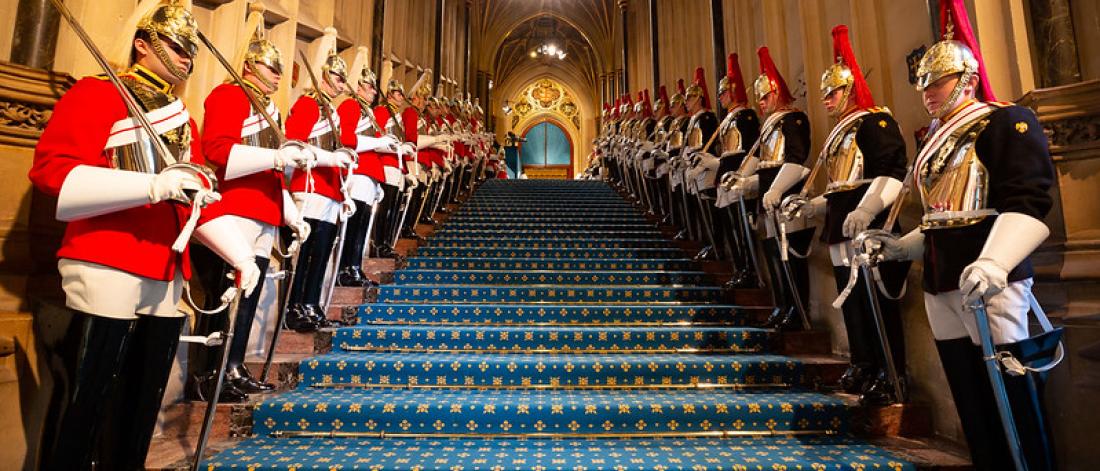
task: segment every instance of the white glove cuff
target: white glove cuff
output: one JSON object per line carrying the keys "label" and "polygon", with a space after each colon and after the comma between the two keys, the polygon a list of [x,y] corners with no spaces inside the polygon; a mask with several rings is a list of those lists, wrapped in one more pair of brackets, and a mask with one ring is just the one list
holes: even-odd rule
{"label": "white glove cuff", "polygon": [[1050,231],[1043,221],[1022,213],[1007,212],[999,215],[994,223],[989,235],[978,258],[991,261],[1008,272],[1025,260],[1049,235]]}
{"label": "white glove cuff", "polygon": [[62,185],[58,199],[56,214],[57,220],[66,222],[93,217],[149,204],[151,187],[156,175],[87,165],[80,165],[70,170]]}

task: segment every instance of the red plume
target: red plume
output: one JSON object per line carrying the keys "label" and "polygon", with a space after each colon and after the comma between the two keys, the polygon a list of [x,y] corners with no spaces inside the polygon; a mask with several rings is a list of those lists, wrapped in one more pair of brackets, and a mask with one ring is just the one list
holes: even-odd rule
{"label": "red plume", "polygon": [[648,88],[643,90],[643,97],[642,101],[643,105],[643,116],[648,117],[652,117],[653,113],[653,106],[651,101],[649,89]]}
{"label": "red plume", "polygon": [[667,93],[667,89],[665,85],[660,85],[657,95],[657,101],[663,101],[667,107],[670,103],[668,94]]}
{"label": "red plume", "polygon": [[727,76],[730,83],[733,88],[734,103],[745,103],[748,101],[747,94],[747,90],[745,87],[743,77],[740,70],[738,55],[735,53],[730,53],[727,58]]}
{"label": "red plume", "polygon": [[777,69],[766,46],[763,46],[758,49],[758,53],[762,74],[766,75],[778,95],[780,104],[791,104],[794,100],[782,76]]}
{"label": "red plume", "polygon": [[627,93],[622,96],[622,104],[626,105],[628,108],[632,110],[633,106],[633,102],[630,94],[628,93]]}
{"label": "red plume", "polygon": [[620,111],[621,103],[621,98],[617,98],[615,102],[614,106],[612,110],[612,118],[616,120],[618,120],[619,119],[621,115]]}
{"label": "red plume", "polygon": [[686,95],[686,90],[685,83],[683,79],[678,79],[677,82],[677,90],[680,95]]}
{"label": "red plume", "polygon": [[698,67],[695,72],[693,84],[697,85],[702,88],[701,103],[703,109],[709,109],[711,108],[710,104],[709,93],[706,82],[704,69],[702,67]]}
{"label": "red plume", "polygon": [[996,101],[976,37],[973,32],[963,0],[941,0],[940,7],[940,27],[946,39],[953,39],[961,42],[970,48],[978,62],[978,72],[979,81],[976,93],[978,99],[984,101]]}
{"label": "red plume", "polygon": [[834,59],[846,65],[852,72],[854,81],[852,86],[851,97],[858,109],[866,109],[874,106],[874,99],[866,81],[860,69],[850,43],[848,26],[844,25],[838,25],[832,30]]}

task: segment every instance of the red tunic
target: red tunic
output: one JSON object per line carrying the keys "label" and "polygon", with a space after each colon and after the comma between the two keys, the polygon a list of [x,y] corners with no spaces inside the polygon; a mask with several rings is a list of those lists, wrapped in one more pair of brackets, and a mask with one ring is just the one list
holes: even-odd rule
{"label": "red tunic", "polygon": [[[293,104],[286,121],[286,135],[288,139],[308,142],[314,126],[324,119],[317,101],[311,97],[303,95]],[[341,169],[337,167],[317,167],[312,169],[312,175],[315,193],[321,195],[338,202],[343,201],[341,176],[340,178]],[[307,192],[307,173],[303,171],[295,171],[291,180],[290,188],[292,192]]]}
{"label": "red tunic", "polygon": [[252,107],[240,86],[232,84],[222,84],[215,88],[204,102],[205,116],[202,135],[203,153],[209,162],[215,165],[220,184],[219,189],[223,199],[203,210],[199,225],[223,215],[234,215],[244,217],[275,226],[283,225],[283,192],[285,185],[283,174],[273,169],[229,180],[223,178],[232,147],[242,143],[242,130],[244,123],[252,114]]}
{"label": "red tunic", "polygon": [[[415,146],[418,140],[418,134],[419,114],[415,107],[411,106],[407,106],[401,113],[401,118],[405,133],[405,138],[404,142],[410,143]],[[413,157],[406,155],[404,158],[406,162],[412,161]]]}
{"label": "red tunic", "polygon": [[[384,105],[379,105],[374,108],[375,119],[377,123],[384,128],[392,117],[392,115],[388,107]],[[381,162],[384,167],[388,167],[399,168],[400,166],[397,160],[396,154],[379,154]],[[402,136],[396,136],[399,138]]]}
{"label": "red tunic", "polygon": [[[172,202],[160,202],[69,222],[57,257],[96,263],[147,278],[166,281],[174,279],[177,271],[181,271],[186,279],[191,275],[188,251],[179,254],[170,249],[190,213],[190,207]],[[113,125],[129,116],[119,94],[110,82],[92,76],[80,80],[57,102],[50,120],[37,145],[29,177],[36,189],[56,197],[70,171],[80,165],[111,167],[108,151],[104,149]],[[198,144],[191,147],[191,162],[202,164],[203,160]],[[194,143],[199,135],[193,120],[189,120]]]}
{"label": "red tunic", "polygon": [[[354,150],[357,146],[358,140],[357,130],[360,122],[364,118],[358,102],[354,99],[347,99],[338,106],[337,113],[340,117],[341,141],[343,145]],[[367,176],[378,182],[385,182],[384,168],[381,155],[373,151],[366,151],[358,154],[359,158],[358,165],[354,173]],[[380,137],[379,130],[375,129],[370,137]]]}

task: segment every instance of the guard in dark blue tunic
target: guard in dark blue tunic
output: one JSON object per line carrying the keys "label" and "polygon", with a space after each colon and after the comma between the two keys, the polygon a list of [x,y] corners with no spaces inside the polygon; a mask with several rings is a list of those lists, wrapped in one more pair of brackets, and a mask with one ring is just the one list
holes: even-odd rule
{"label": "guard in dark blue tunic", "polygon": [[[749,149],[760,136],[760,121],[755,111],[748,103],[747,92],[740,69],[737,53],[727,56],[727,73],[718,84],[717,95],[720,103],[726,110],[726,115],[719,127],[720,154],[715,166],[715,180],[720,183],[729,181],[727,174],[734,174],[741,165]],[[716,215],[715,231],[718,235],[719,243],[725,246],[727,259],[733,261],[733,275],[725,288],[758,288],[757,267],[752,265],[751,246],[746,240],[740,213],[733,204],[737,201],[729,197],[729,186],[720,185],[715,188],[717,196],[715,205],[719,210]]]}
{"label": "guard in dark blue tunic", "polygon": [[[1028,257],[1046,238],[1050,232],[1042,220],[1053,205],[1049,193],[1054,173],[1045,135],[1032,110],[994,100],[962,0],[941,2],[941,28],[947,39],[930,46],[918,66],[918,89],[933,120],[914,166],[914,177],[924,210],[921,226],[899,239],[886,240],[884,256],[894,259],[924,259],[925,308],[976,469],[1007,470],[1015,467],[982,353],[973,304],[983,299],[994,344],[998,352],[1008,352],[1027,366],[1029,350],[1040,358],[1054,355],[1052,344],[1057,344],[1057,330],[1031,338],[1028,327],[1029,310],[1044,319],[1032,294],[1033,272]],[[1055,470],[1050,437],[1042,415],[1042,374],[1026,370],[1007,372],[1000,371],[1028,470]]]}
{"label": "guard in dark blue tunic", "polygon": [[[822,75],[820,87],[825,108],[836,124],[825,141],[818,165],[826,177],[825,193],[798,209],[808,218],[824,212],[824,225],[821,240],[827,244],[838,291],[841,295],[834,304],[842,309],[851,355],[850,365],[840,380],[840,387],[847,392],[859,394],[862,402],[882,405],[905,399],[895,396],[873,315],[873,305],[867,295],[867,281],[856,264],[850,264],[853,255],[852,238],[870,227],[880,229],[901,188],[907,165],[904,138],[889,109],[876,106],[850,45],[847,26],[841,25],[833,29],[833,56],[836,60]],[[883,282],[874,288],[895,366],[904,391],[905,373],[905,347],[898,298],[902,294],[909,263],[882,262],[876,268]]]}
{"label": "guard in dark blue tunic", "polygon": [[[799,192],[808,170],[804,167],[810,147],[809,120],[805,113],[793,106],[794,99],[774,64],[766,46],[758,50],[762,73],[753,83],[759,106],[765,117],[756,152],[745,159],[738,171],[742,182],[734,187],[734,195],[741,191],[745,195],[762,194],[760,208],[768,212],[762,219],[771,219],[783,197]],[[765,221],[765,236],[763,247],[771,278],[771,285],[778,308],[765,324],[769,327],[789,329],[798,327],[797,303],[800,299],[804,306],[809,294],[809,275],[807,260],[794,254],[808,254],[814,230],[804,217],[786,223],[785,230],[792,254],[788,257],[790,277],[785,277],[781,257],[781,245],[777,232],[779,228]]]}

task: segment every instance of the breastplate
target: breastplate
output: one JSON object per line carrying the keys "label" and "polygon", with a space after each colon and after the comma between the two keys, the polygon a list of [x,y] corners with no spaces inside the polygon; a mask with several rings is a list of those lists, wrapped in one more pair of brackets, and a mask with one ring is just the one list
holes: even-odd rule
{"label": "breastplate", "polygon": [[[154,143],[145,133],[141,133],[140,137],[134,142],[112,148],[111,161],[115,168],[145,173],[158,173],[166,167],[167,163],[155,150]],[[182,162],[190,161],[190,146],[192,139],[190,124],[186,122],[180,126],[164,131],[159,136],[172,157]],[[157,110],[172,104],[177,98],[146,86],[130,77],[122,77],[122,80],[138,99],[145,110]]]}
{"label": "breastplate", "polygon": [[924,211],[923,228],[969,225],[979,222],[985,217],[997,213],[988,206],[988,173],[976,152],[976,140],[989,122],[984,118],[974,120],[972,125],[961,128],[953,133],[940,148],[925,161],[919,170],[919,185]]}
{"label": "breastplate", "polygon": [[646,129],[651,120],[647,118],[646,119],[640,120],[636,126],[634,137],[639,141],[649,141],[649,136],[646,131]]}
{"label": "breastplate", "polygon": [[858,146],[856,137],[863,119],[860,118],[851,123],[827,144],[825,168],[827,179],[826,194],[851,189],[857,187],[863,183],[864,156]]}
{"label": "breastplate", "polygon": [[326,132],[316,137],[308,138],[308,143],[324,150],[333,151],[340,147],[339,142],[338,143],[333,132]]}
{"label": "breastplate", "polygon": [[678,117],[671,122],[670,125],[671,129],[668,134],[668,139],[667,141],[669,150],[678,149],[682,147],[684,143],[684,138],[682,130],[682,125],[684,117]]}
{"label": "breastplate", "polygon": [[[242,138],[242,144],[257,147],[272,149],[279,148],[280,145],[276,130],[268,126],[257,132]],[[278,123],[278,119],[276,117],[276,123]]]}
{"label": "breastplate", "polygon": [[737,153],[742,151],[742,137],[737,125],[736,119],[731,118],[725,123],[725,127],[720,130],[721,148],[722,155],[727,155]]}
{"label": "breastplate", "polygon": [[777,167],[783,165],[785,158],[785,137],[782,131],[782,126],[780,121],[767,131],[767,134],[761,137],[762,141],[759,150],[759,168],[764,169]]}
{"label": "breastplate", "polygon": [[703,132],[697,118],[693,117],[689,123],[689,129],[686,138],[686,146],[693,149],[701,149],[704,144],[703,139]]}

